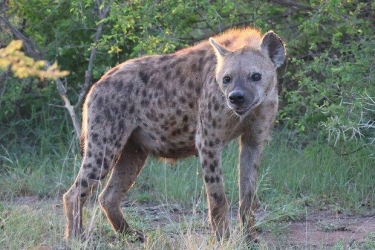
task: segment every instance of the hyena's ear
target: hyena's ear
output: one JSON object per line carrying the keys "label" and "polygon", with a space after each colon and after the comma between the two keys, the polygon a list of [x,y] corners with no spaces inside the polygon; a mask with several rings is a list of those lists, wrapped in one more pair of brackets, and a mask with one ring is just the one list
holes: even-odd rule
{"label": "hyena's ear", "polygon": [[212,38],[210,38],[209,41],[212,46],[213,47],[215,52],[218,57],[224,57],[230,53],[231,52],[219,44]]}
{"label": "hyena's ear", "polygon": [[286,56],[286,52],[284,44],[281,38],[272,31],[269,31],[263,36],[261,44],[261,51],[267,55],[271,60],[274,64],[276,68],[280,66],[284,63]]}

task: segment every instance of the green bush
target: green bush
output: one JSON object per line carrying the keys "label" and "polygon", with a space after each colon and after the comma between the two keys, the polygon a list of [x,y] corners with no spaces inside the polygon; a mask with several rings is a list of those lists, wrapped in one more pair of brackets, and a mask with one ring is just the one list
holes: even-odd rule
{"label": "green bush", "polygon": [[321,134],[328,137],[334,144],[352,139],[360,139],[362,143],[373,143],[375,136],[374,130],[375,104],[375,77],[374,70],[375,46],[374,31],[375,3],[370,3],[366,1],[338,1],[333,0],[322,3],[318,1],[311,1],[315,9],[309,15],[298,27],[299,33],[297,38],[289,42],[291,55],[287,76],[288,80],[292,82],[292,86],[284,94],[286,103],[281,112],[281,120],[287,123],[291,128],[305,133],[316,134]]}

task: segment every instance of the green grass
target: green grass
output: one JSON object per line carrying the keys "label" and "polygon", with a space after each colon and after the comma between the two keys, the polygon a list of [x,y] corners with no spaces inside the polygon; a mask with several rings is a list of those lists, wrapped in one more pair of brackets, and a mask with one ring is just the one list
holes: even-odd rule
{"label": "green grass", "polygon": [[[210,232],[207,222],[207,213],[205,193],[198,159],[194,157],[179,161],[174,165],[150,157],[146,165],[124,202],[125,216],[132,226],[145,231],[148,237],[147,244],[132,243],[128,237],[116,237],[103,215],[93,197],[85,210],[85,227],[90,229],[88,241],[70,243],[72,248],[121,249],[125,248],[138,249],[242,249],[247,247],[243,240],[235,217],[238,200],[237,177],[237,146],[235,142],[228,146],[223,154],[223,170],[228,198],[231,204],[232,213],[232,235],[228,242],[216,242]],[[374,186],[375,172],[373,168],[375,160],[370,148],[345,156],[340,156],[323,140],[316,140],[303,147],[297,142],[291,142],[285,132],[279,130],[265,149],[258,184],[258,192],[261,202],[260,214],[257,218],[257,226],[259,230],[276,239],[281,243],[263,241],[257,249],[276,249],[283,247],[282,243],[286,236],[284,232],[289,222],[303,220],[310,210],[325,210],[340,213],[367,214],[375,207],[375,190]],[[0,188],[0,249],[38,249],[42,247],[61,249],[65,246],[62,239],[65,221],[62,211],[61,194],[69,188],[78,170],[80,162],[76,141],[51,133],[50,139],[47,132],[37,143],[40,147],[33,151],[30,143],[18,148],[13,145],[0,148]],[[370,234],[364,243],[358,244],[356,249],[363,247],[369,249],[375,245],[375,238]],[[39,196],[38,202],[19,202],[22,196]],[[332,249],[341,249],[339,244]],[[99,191],[95,191],[93,196],[97,195]]]}

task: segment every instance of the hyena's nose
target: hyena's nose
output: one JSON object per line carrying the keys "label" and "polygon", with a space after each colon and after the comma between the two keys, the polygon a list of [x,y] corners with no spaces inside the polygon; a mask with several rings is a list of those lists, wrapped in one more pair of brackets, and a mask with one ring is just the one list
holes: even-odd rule
{"label": "hyena's nose", "polygon": [[232,91],[229,95],[229,99],[231,103],[236,104],[240,104],[244,102],[245,100],[244,92],[240,90],[236,90]]}

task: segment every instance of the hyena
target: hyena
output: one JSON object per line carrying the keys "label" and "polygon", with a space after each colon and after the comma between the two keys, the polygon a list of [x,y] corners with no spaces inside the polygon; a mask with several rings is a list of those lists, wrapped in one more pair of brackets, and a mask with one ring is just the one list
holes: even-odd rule
{"label": "hyena", "polygon": [[91,88],[84,103],[82,128],[83,158],[81,167],[73,185],[63,196],[64,208],[67,221],[66,237],[80,236],[82,232],[82,208],[91,190],[110,172],[110,176],[104,189],[99,196],[99,204],[116,232],[133,234],[142,242],[145,238],[142,232],[131,228],[124,218],[120,208],[120,203],[142,169],[148,155],[166,158],[176,159],[195,155],[199,156],[206,190],[210,223],[213,231],[218,239],[229,236],[229,222],[226,216],[229,205],[225,194],[221,163],[221,154],[224,146],[230,141],[239,137],[239,221],[248,240],[256,240],[256,232],[254,226],[254,212],[257,208],[256,189],[257,174],[265,141],[268,137],[278,109],[277,77],[276,70],[285,61],[285,49],[283,41],[272,30],[262,36],[260,32],[251,28],[233,29],[188,48],[166,55],[147,56],[127,61],[111,69],[97,82]]}

